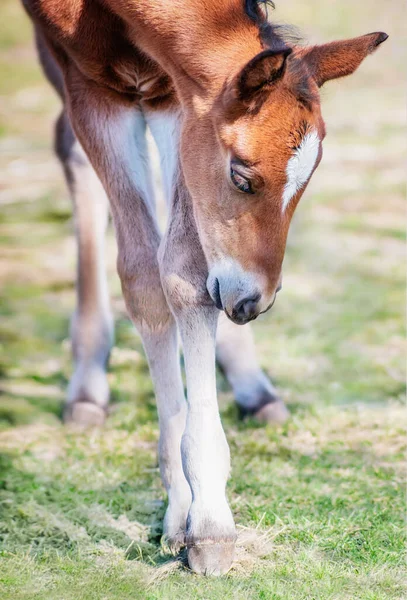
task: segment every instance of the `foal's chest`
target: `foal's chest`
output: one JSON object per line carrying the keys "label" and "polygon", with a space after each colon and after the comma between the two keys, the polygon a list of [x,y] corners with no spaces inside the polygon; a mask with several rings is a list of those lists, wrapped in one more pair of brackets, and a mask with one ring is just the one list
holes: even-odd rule
{"label": "foal's chest", "polygon": [[96,1],[89,2],[84,0],[23,0],[26,7],[36,24],[43,28],[47,38],[51,40],[55,52],[68,57],[86,77],[117,92],[131,96],[137,101],[143,102],[151,108],[165,108],[176,101],[172,82],[168,75],[153,61],[134,45],[128,38],[126,25],[121,18]]}

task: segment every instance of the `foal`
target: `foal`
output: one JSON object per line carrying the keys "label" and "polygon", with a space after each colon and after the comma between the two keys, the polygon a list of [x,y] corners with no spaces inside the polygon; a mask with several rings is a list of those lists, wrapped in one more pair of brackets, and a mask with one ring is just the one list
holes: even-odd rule
{"label": "foal", "polygon": [[[112,340],[112,327],[102,254],[109,199],[118,243],[118,269],[127,309],[143,340],[155,387],[160,424],[160,467],[169,502],[164,525],[165,534],[175,548],[186,543],[190,567],[200,573],[224,574],[232,563],[236,536],[233,518],[224,493],[230,466],[229,451],[218,413],[215,374],[215,342],[219,310],[230,319],[228,326],[223,316],[218,355],[243,409],[264,418],[285,418],[284,408],[256,362],[251,335],[247,327],[237,328],[271,308],[281,284],[281,270],[290,220],[310,178],[321,159],[325,129],[320,110],[319,87],[329,80],[350,74],[388,36],[377,32],[356,39],[307,48],[288,43],[265,18],[265,1],[245,0],[23,0],[35,26],[40,57],[45,71],[63,100],[64,110],[58,122],[56,149],[63,163],[75,205],[79,255],[78,278],[78,307],[71,326],[76,369],[69,386],[66,419],[75,421],[101,423],[109,397],[105,371]],[[159,149],[170,216],[167,231],[161,241],[157,225],[145,137],[148,125]],[[185,403],[176,333],[180,332],[185,356],[188,398]]]}

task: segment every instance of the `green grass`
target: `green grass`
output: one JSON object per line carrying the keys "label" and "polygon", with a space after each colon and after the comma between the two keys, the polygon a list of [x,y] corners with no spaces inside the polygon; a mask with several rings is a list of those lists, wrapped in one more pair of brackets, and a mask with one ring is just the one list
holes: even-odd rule
{"label": "green grass", "polygon": [[401,598],[403,593],[403,538],[402,449],[404,432],[400,424],[402,410],[395,405],[378,408],[327,408],[296,413],[291,423],[278,432],[248,424],[237,426],[230,410],[223,413],[233,458],[233,474],[228,487],[232,508],[241,527],[237,562],[232,572],[221,580],[203,579],[190,574],[180,561],[175,561],[159,544],[164,506],[156,459],[157,428],[153,420],[128,430],[129,411],[136,420],[136,408],[116,410],[106,430],[90,436],[64,430],[59,424],[37,425],[3,433],[1,535],[3,598],[45,598],[126,598],[130,592],[141,598],[177,598],[179,592],[190,598]]}
{"label": "green grass", "polygon": [[115,249],[111,231],[108,244],[108,266],[116,324],[116,338],[109,377],[112,393],[111,411],[105,429],[85,434],[62,426],[60,418],[71,365],[68,337],[69,318],[74,306],[75,249],[70,208],[60,169],[51,154],[52,124],[60,106],[41,76],[30,41],[30,25],[15,0],[3,0],[0,10],[0,192],[4,203],[0,217],[0,236],[3,261],[0,271],[0,595],[3,600],[169,600],[181,598],[236,600],[398,600],[406,596],[404,552],[405,548],[405,328],[404,159],[405,154],[403,61],[401,0],[385,5],[369,0],[357,6],[350,1],[277,3],[277,18],[298,23],[313,41],[385,29],[392,37],[355,77],[328,87],[322,94],[328,130],[324,159],[298,211],[284,265],[284,288],[272,312],[254,324],[261,363],[274,380],[293,414],[289,423],[277,429],[238,421],[232,394],[220,373],[218,377],[221,415],[231,449],[232,472],[227,491],[239,532],[236,563],[228,575],[220,579],[195,577],[185,566],[185,556],[173,557],[160,541],[166,500],[157,465],[158,427],[153,389],[141,343],[126,316],[115,269]]}

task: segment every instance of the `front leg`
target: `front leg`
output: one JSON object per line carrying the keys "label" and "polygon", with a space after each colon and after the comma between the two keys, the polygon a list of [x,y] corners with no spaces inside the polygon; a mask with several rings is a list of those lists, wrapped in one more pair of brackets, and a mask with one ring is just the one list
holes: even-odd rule
{"label": "front leg", "polygon": [[192,570],[209,574],[220,574],[228,571],[233,560],[236,535],[233,517],[226,498],[225,489],[230,469],[230,456],[228,444],[221,424],[216,393],[215,358],[216,324],[218,316],[218,310],[209,306],[204,306],[195,311],[188,310],[178,314],[177,319],[183,342],[188,392],[188,407],[186,427],[182,440],[182,461],[184,472],[192,491],[192,502],[187,521],[186,541],[188,550],[188,560]]}
{"label": "front leg", "polygon": [[164,531],[171,546],[177,549],[184,543],[186,518],[191,501],[191,492],[184,475],[181,460],[181,437],[185,428],[186,408],[181,372],[176,323],[166,301],[161,284],[157,258],[160,236],[155,217],[152,189],[149,178],[144,116],[139,106],[128,98],[99,87],[84,79],[72,64],[66,75],[67,99],[71,120],[77,136],[104,186],[110,200],[118,247],[118,269],[127,310],[142,338],[155,388],[160,425],[160,439],[159,450],[161,475],[168,494],[169,505],[165,516]]}
{"label": "front leg", "polygon": [[192,570],[199,573],[220,575],[228,571],[233,561],[236,537],[236,532],[233,517],[226,498],[226,484],[230,469],[230,458],[229,449],[220,419],[216,390],[215,353],[217,320],[219,313],[206,291],[206,264],[193,222],[186,189],[180,180],[177,187],[172,210],[172,218],[160,258],[161,273],[164,290],[177,322],[181,335],[184,351],[187,385],[187,419],[181,445],[182,463],[184,472],[192,492],[192,502],[187,519],[186,540],[189,564]]}

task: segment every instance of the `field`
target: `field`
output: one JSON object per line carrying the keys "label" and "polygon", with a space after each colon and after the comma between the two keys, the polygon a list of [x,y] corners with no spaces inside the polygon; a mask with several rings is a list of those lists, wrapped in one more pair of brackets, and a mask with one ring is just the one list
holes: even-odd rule
{"label": "field", "polygon": [[173,557],[159,540],[166,499],[157,467],[158,428],[154,397],[141,342],[126,315],[115,270],[115,242],[109,232],[109,277],[116,322],[116,339],[109,378],[114,397],[105,429],[83,433],[61,425],[61,408],[71,368],[68,329],[74,302],[75,249],[70,204],[59,165],[52,153],[52,126],[60,106],[37,66],[29,21],[16,0],[2,0],[0,7],[0,238],[1,242],[0,409],[0,597],[4,600],[177,600],[181,598],[209,600],[393,600],[406,597],[404,552],[405,472],[405,185],[405,12],[401,0],[387,2],[339,0],[277,1],[276,19],[295,23],[312,43],[384,29],[392,37],[352,78],[333,83],[322,90],[327,133],[324,159],[302,201],[293,227],[284,267],[284,287],[272,312],[257,321],[254,326],[262,365],[272,377],[293,414],[286,426],[275,428],[239,421],[231,392],[219,372],[220,408],[232,456],[232,473],[227,492],[239,531],[236,566],[223,578],[202,578],[189,572],[182,557]]}

